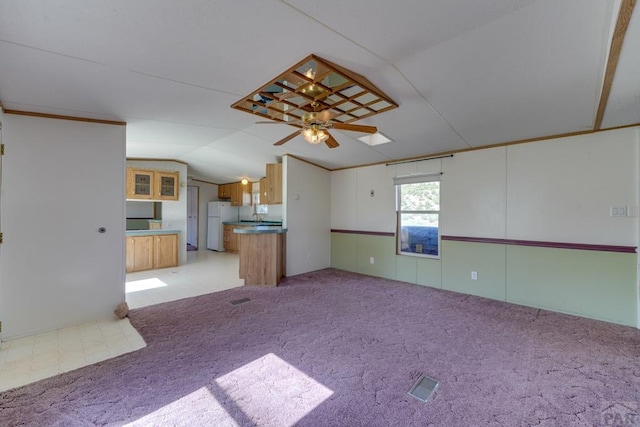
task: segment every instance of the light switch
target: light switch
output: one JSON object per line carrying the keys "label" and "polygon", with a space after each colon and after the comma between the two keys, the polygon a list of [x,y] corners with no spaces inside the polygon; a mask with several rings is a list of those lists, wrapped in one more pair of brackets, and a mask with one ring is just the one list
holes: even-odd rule
{"label": "light switch", "polygon": [[613,217],[626,217],[627,215],[627,207],[625,206],[611,206],[610,209],[610,216]]}

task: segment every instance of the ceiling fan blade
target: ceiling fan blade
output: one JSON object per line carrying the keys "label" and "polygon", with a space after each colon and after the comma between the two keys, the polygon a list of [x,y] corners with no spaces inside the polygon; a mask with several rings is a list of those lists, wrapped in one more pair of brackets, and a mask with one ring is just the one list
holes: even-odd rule
{"label": "ceiling fan blade", "polygon": [[287,125],[300,128],[301,127],[301,123],[300,119],[295,121],[258,121],[253,124],[272,124]]}
{"label": "ceiling fan blade", "polygon": [[273,144],[273,145],[277,146],[282,145],[292,139],[299,135],[300,133],[301,132],[297,131],[293,133],[280,140]]}
{"label": "ceiling fan blade", "polygon": [[330,111],[329,109],[318,112],[315,116],[316,120],[323,122],[327,122],[335,117],[335,114]]}
{"label": "ceiling fan blade", "polygon": [[327,131],[328,138],[325,142],[326,145],[330,148],[335,148],[339,146],[339,144],[332,135],[328,134],[328,132]]}
{"label": "ceiling fan blade", "polygon": [[366,133],[370,133],[372,134],[378,132],[377,127],[373,126],[359,125],[354,124],[338,123],[331,123],[331,127],[335,129],[342,130],[361,132]]}

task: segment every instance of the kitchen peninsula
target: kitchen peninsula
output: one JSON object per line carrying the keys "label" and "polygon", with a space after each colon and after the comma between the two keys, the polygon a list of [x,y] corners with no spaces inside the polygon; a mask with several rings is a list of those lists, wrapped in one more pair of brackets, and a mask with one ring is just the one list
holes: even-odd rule
{"label": "kitchen peninsula", "polygon": [[285,257],[286,235],[287,229],[280,226],[259,225],[245,228],[236,228],[232,231],[238,236],[239,256],[239,277],[245,281],[245,285],[277,286],[285,273]]}

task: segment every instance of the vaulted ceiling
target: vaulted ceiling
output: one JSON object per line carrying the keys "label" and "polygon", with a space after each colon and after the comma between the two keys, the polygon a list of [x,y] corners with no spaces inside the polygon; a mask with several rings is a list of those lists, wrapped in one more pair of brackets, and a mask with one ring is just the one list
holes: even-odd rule
{"label": "vaulted ceiling", "polygon": [[[382,162],[548,136],[636,124],[640,122],[640,12],[632,12],[634,0],[402,0],[395,2],[384,0],[187,0],[107,0],[88,3],[84,0],[3,0],[0,4],[0,97],[5,109],[123,121],[127,123],[127,157],[174,159],[189,163],[189,175],[217,183],[236,181],[241,177],[261,178],[265,165],[288,153],[330,169]],[[272,144],[296,130],[288,125],[255,125],[256,117],[229,106],[312,53],[364,76],[400,106],[356,123],[376,126],[394,142],[370,148],[358,140],[359,133],[331,130],[340,146],[329,150],[324,144],[310,145],[300,136],[277,148]],[[610,56],[618,61],[607,68]]]}

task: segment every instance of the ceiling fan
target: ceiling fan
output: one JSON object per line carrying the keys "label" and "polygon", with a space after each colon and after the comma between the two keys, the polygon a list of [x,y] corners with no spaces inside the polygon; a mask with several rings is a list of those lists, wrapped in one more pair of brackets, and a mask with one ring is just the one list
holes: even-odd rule
{"label": "ceiling fan", "polygon": [[[332,119],[335,116],[329,110],[306,112],[300,120],[291,122],[271,121],[260,121],[255,124],[287,124],[302,128],[274,143],[275,147],[281,145],[301,134],[306,141],[312,144],[318,144],[323,142],[330,148],[335,148],[340,145],[328,131],[331,128],[340,130],[353,131],[372,134],[376,133],[378,129],[374,126],[360,125],[347,123],[333,122]],[[311,105],[315,110],[320,105],[314,101]]]}
{"label": "ceiling fan", "polygon": [[324,143],[331,149],[339,146],[338,142],[328,131],[333,129],[373,134],[377,133],[377,128],[373,126],[357,125],[352,123],[398,107],[398,105],[365,77],[341,66],[312,54],[300,61],[259,88],[230,106],[233,108],[271,120],[257,123],[287,124],[300,129],[273,144],[279,146],[301,134],[310,144]]}

